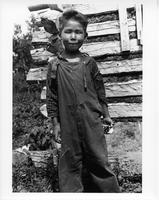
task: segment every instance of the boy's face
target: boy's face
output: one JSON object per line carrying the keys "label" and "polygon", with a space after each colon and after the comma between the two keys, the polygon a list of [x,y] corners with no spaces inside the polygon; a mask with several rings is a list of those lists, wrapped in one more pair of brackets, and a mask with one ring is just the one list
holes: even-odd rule
{"label": "boy's face", "polygon": [[83,27],[78,21],[72,20],[68,20],[64,26],[61,33],[61,38],[63,42],[64,48],[65,46],[65,51],[70,52],[75,52],[79,50],[79,49],[82,45],[86,35],[85,31]]}

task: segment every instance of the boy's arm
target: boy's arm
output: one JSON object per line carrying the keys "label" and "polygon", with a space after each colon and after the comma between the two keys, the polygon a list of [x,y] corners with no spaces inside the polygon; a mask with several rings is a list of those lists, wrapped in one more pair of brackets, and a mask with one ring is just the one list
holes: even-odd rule
{"label": "boy's arm", "polygon": [[92,72],[92,77],[96,91],[98,96],[99,102],[101,104],[102,108],[103,122],[111,125],[112,123],[113,125],[113,122],[111,118],[109,113],[107,101],[106,96],[104,84],[103,79],[103,77],[99,70],[97,65],[95,61],[93,59],[92,64],[92,69],[91,74]]}
{"label": "boy's arm", "polygon": [[58,103],[57,90],[56,73],[56,68],[53,66],[55,65],[54,60],[51,60],[48,65],[47,78],[46,82],[47,88],[46,97],[46,101],[48,117],[51,118],[58,117]]}
{"label": "boy's arm", "polygon": [[113,124],[113,122],[111,118],[109,113],[108,106],[104,105],[106,104],[101,104],[104,115],[103,116],[103,123],[105,123],[111,125]]}
{"label": "boy's arm", "polygon": [[54,60],[51,60],[48,65],[47,79],[46,84],[47,82],[47,86],[46,101],[48,117],[52,119],[51,120],[53,124],[53,133],[56,141],[59,142],[60,142],[60,136],[59,138],[60,130],[60,124],[58,118],[59,118],[58,105],[57,85],[56,76],[56,66],[53,66],[56,64]]}

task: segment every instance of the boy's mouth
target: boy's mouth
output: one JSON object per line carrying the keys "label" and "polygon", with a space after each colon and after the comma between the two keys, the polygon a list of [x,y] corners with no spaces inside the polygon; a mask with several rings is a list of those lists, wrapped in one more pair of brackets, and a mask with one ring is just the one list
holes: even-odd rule
{"label": "boy's mouth", "polygon": [[78,47],[80,45],[77,43],[69,43],[69,46],[73,48]]}
{"label": "boy's mouth", "polygon": [[78,45],[78,43],[69,43],[69,45],[74,46]]}

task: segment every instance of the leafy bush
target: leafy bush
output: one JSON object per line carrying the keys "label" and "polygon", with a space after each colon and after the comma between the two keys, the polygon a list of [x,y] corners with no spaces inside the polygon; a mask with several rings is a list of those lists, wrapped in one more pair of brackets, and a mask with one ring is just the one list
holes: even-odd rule
{"label": "leafy bush", "polygon": [[31,145],[30,146],[29,150],[35,151],[36,150],[43,150],[54,149],[55,147],[55,143],[52,132],[50,131],[52,131],[52,127],[48,120],[45,120],[43,126],[36,126],[32,128],[30,134],[28,136],[27,143]]}
{"label": "leafy bush", "polygon": [[25,139],[26,139],[28,134],[30,134],[31,130],[34,126],[42,126],[44,122],[45,119],[42,114],[41,114],[39,109],[41,105],[40,98],[40,93],[37,93],[39,92],[33,94],[29,92],[20,92],[13,95],[13,122],[12,120],[13,127],[12,125],[13,131],[12,137],[13,141],[13,148],[17,148],[23,146],[25,143]]}

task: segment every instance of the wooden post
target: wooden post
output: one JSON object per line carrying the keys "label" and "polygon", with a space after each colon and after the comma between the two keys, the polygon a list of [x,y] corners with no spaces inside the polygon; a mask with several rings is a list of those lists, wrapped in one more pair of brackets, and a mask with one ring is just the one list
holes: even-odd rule
{"label": "wooden post", "polygon": [[64,11],[60,8],[59,7],[57,4],[40,4],[36,5],[33,5],[28,7],[28,8],[30,12],[34,11],[38,11],[43,9],[47,9],[50,8],[52,10],[56,10],[60,12],[62,12]]}
{"label": "wooden post", "polygon": [[137,34],[138,44],[141,45],[143,44],[142,37],[143,26],[142,15],[141,4],[137,4],[135,5],[136,11],[136,20]]}
{"label": "wooden post", "polygon": [[33,5],[28,7],[28,8],[30,12],[35,11],[39,11],[40,10],[49,8],[48,4],[40,4],[36,5]]}
{"label": "wooden post", "polygon": [[121,48],[122,52],[126,52],[130,51],[129,36],[128,26],[127,13],[126,7],[122,4],[123,5],[119,6],[119,18],[120,30],[121,44]]}

